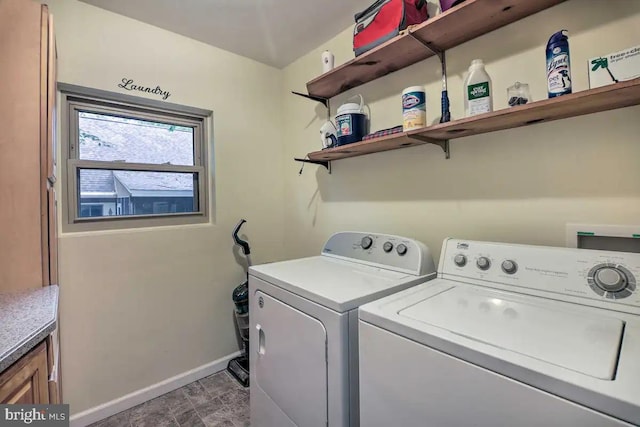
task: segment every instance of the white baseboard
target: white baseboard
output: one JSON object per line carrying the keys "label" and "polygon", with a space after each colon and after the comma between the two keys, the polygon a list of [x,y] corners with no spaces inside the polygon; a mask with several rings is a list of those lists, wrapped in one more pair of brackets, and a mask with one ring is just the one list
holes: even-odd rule
{"label": "white baseboard", "polygon": [[70,417],[70,427],[84,427],[91,424],[126,410],[203,378],[226,369],[228,362],[232,359],[241,355],[241,351],[232,354],[170,378],[98,406],[89,409],[74,415]]}

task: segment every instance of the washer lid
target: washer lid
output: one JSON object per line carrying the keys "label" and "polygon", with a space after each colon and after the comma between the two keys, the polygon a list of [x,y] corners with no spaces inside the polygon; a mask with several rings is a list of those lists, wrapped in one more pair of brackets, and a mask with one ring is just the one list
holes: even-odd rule
{"label": "washer lid", "polygon": [[424,276],[417,276],[388,270],[324,256],[313,257],[256,266],[249,268],[249,274],[338,312],[345,312],[366,303],[406,288],[409,284],[420,283],[426,280]]}
{"label": "washer lid", "polygon": [[494,293],[490,291],[465,287],[452,287],[399,311],[398,315],[447,330],[460,336],[524,355],[596,378],[608,380],[614,379],[624,326],[624,321],[607,316],[574,311],[561,310],[552,306],[546,306],[533,299]]}

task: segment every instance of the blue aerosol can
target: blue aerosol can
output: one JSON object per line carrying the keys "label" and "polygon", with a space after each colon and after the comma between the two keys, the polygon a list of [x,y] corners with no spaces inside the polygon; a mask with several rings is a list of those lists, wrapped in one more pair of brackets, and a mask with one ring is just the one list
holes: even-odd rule
{"label": "blue aerosol can", "polygon": [[562,30],[552,35],[548,42],[546,49],[547,80],[548,88],[548,94],[549,98],[572,93],[572,87],[569,46],[567,30]]}

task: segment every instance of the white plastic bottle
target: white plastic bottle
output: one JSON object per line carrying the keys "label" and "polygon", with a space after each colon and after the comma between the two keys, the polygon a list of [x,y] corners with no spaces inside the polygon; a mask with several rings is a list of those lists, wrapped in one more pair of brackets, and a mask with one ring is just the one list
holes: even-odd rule
{"label": "white plastic bottle", "polygon": [[474,59],[468,71],[468,74],[464,82],[464,92],[465,96],[464,103],[466,117],[469,117],[493,111],[493,102],[492,95],[493,95],[491,79],[484,68],[484,63],[479,59]]}

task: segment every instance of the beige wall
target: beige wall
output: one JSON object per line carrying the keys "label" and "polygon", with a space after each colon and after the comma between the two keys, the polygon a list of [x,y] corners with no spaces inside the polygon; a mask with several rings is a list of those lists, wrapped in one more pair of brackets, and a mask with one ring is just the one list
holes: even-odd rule
{"label": "beige wall", "polygon": [[84,234],[63,234],[60,238],[61,313],[64,396],[74,414],[238,351],[232,314],[231,290],[243,280],[244,271],[233,255],[231,229],[242,216],[249,221],[243,230],[250,239],[256,263],[282,258],[283,210],[283,164],[280,129],[281,71],[186,38],[73,0],[49,0],[56,24],[60,81],[104,90],[119,91],[117,85],[124,76],[153,87],[157,84],[173,93],[168,101],[214,111],[213,183],[215,187],[214,214],[212,224]]}
{"label": "beige wall", "polygon": [[[321,167],[307,166],[303,175],[298,177],[299,166],[290,159],[321,148],[318,130],[325,116],[323,108],[318,104],[287,94],[289,90],[305,90],[305,82],[319,75],[321,50],[328,49],[335,53],[337,65],[352,59],[350,28],[284,69],[283,108],[285,120],[285,215],[288,231],[285,235],[285,251],[289,257],[317,253],[322,241],[332,232],[345,229],[368,230],[413,236],[427,243],[438,257],[443,240],[446,236],[537,244],[564,245],[566,222],[640,224],[640,143],[640,106],[551,123],[454,140],[451,144],[451,159],[447,161],[438,146],[421,146],[332,162],[331,176]],[[565,28],[569,30],[573,80],[575,91],[588,89],[587,58],[637,45],[640,22],[640,2],[627,0],[605,1],[570,0],[562,4],[469,42],[447,52],[449,87],[453,118],[463,116],[462,80],[472,58],[482,58],[493,81],[496,109],[506,108],[506,89],[517,80],[530,83],[534,101],[546,98],[545,73],[545,47],[548,37],[556,31]],[[334,109],[355,93],[362,93],[371,108],[372,130],[387,128],[401,123],[401,90],[411,85],[426,85],[429,121],[437,120],[440,110],[440,67],[435,57],[331,99]]]}

